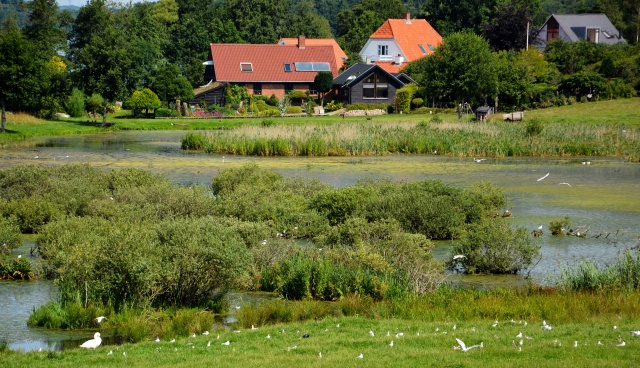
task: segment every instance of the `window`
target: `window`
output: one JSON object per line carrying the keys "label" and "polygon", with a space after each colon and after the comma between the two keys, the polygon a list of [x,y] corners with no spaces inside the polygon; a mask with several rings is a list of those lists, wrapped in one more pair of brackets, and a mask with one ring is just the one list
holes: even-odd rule
{"label": "window", "polygon": [[284,71],[287,72],[292,72],[292,68],[290,63],[285,63],[284,66]]}
{"label": "window", "polygon": [[420,44],[418,45],[423,54],[426,54],[427,53],[426,50],[422,44]]}
{"label": "window", "polygon": [[388,55],[388,45],[378,45],[378,55]]}
{"label": "window", "polygon": [[434,46],[432,44],[428,44],[428,46],[432,53],[433,51],[434,53],[435,49]]}
{"label": "window", "polygon": [[262,95],[262,83],[253,83],[253,94],[256,95]]}
{"label": "window", "polygon": [[253,72],[253,70],[252,63],[240,63],[240,68],[242,72]]}
{"label": "window", "polygon": [[293,89],[293,83],[284,83],[284,88],[285,94],[286,94],[292,91]]}
{"label": "window", "polygon": [[296,62],[295,65],[296,71],[300,72],[307,71],[331,71],[329,63],[323,62]]}
{"label": "window", "polygon": [[595,43],[598,43],[599,41],[599,29],[595,28],[587,28],[586,34],[587,38],[586,36],[587,41]]}
{"label": "window", "polygon": [[388,81],[382,76],[376,74],[372,74],[372,75],[366,78],[363,83],[363,98],[388,98]]}

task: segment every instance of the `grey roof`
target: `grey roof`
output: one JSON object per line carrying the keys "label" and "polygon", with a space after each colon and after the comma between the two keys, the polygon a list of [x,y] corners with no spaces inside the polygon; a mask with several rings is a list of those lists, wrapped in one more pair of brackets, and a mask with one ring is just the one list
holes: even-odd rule
{"label": "grey roof", "polygon": [[355,64],[343,72],[334,79],[333,83],[334,85],[349,86],[357,83],[365,77],[375,70],[377,70],[383,74],[387,75],[391,81],[395,81],[397,85],[404,85],[405,83],[400,80],[394,75],[388,72],[381,67],[375,64]]}
{"label": "grey roof", "polygon": [[571,41],[576,42],[585,39],[586,32],[586,28],[596,28],[600,29],[600,33],[598,43],[615,44],[621,42],[626,42],[618,30],[613,25],[605,14],[567,14],[563,15],[553,14],[549,19],[552,17],[555,18],[559,25],[569,37]]}

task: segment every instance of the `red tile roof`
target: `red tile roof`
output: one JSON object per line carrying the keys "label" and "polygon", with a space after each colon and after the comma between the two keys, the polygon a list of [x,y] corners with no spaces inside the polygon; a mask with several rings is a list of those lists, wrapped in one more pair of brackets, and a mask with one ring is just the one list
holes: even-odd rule
{"label": "red tile roof", "polygon": [[[328,38],[322,39],[315,39],[305,38],[305,46],[332,46],[333,48],[336,60],[336,64],[340,70],[344,66],[344,61],[348,58],[346,54],[338,44],[335,39]],[[297,46],[299,38],[281,38],[278,42],[278,44],[285,45],[292,45]]]}
{"label": "red tile roof", "polygon": [[384,62],[379,61],[373,63],[376,64],[389,73],[395,74],[399,73],[402,68],[407,65],[407,63],[403,63],[400,65],[398,65],[394,62]]}
{"label": "red tile roof", "polygon": [[[225,82],[313,82],[317,73],[312,71],[297,71],[294,62],[318,62],[329,63],[330,70],[335,78],[338,73],[333,46],[307,46],[302,50],[296,46],[273,44],[211,44],[211,52],[216,81]],[[252,63],[253,72],[241,72],[240,63]],[[292,72],[285,72],[284,63],[290,63]]]}
{"label": "red tile roof", "polygon": [[422,44],[427,54],[433,54],[428,45],[432,45],[434,48],[442,43],[442,37],[425,19],[412,19],[408,22],[404,19],[389,19],[372,34],[369,38],[380,39],[395,39],[398,45],[403,52],[408,62],[416,60],[426,56],[418,45]]}

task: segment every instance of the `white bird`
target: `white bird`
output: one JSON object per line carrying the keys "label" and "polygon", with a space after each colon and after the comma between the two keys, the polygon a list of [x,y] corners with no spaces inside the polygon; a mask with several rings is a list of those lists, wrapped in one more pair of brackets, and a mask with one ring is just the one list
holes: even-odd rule
{"label": "white bird", "polygon": [[621,347],[622,347],[626,345],[625,341],[620,342],[622,343],[615,345]]}
{"label": "white bird", "polygon": [[16,257],[19,259],[21,259],[22,255],[20,254]]}
{"label": "white bird", "polygon": [[522,332],[521,332],[515,337],[518,338],[522,338],[523,334],[522,336]]}
{"label": "white bird", "polygon": [[221,345],[228,346],[230,345],[230,341],[228,340],[225,342],[221,343]]}
{"label": "white bird", "polygon": [[218,334],[216,338],[218,341],[220,339],[220,335]]}
{"label": "white bird", "polygon": [[100,316],[96,318],[95,318],[98,323],[102,323],[102,321],[108,319],[104,316]]}
{"label": "white bird", "polygon": [[635,337],[640,336],[640,330],[635,330],[637,331],[631,331],[632,336]]}
{"label": "white bird", "polygon": [[480,162],[487,160],[483,158],[484,159],[479,159],[473,158],[473,160],[477,163],[482,163]]}
{"label": "white bird", "polygon": [[538,230],[542,230],[543,228],[543,227],[541,224],[538,228]]}
{"label": "white bird", "polygon": [[251,330],[257,330],[256,326],[255,328],[253,324],[251,327]]}
{"label": "white bird", "polygon": [[578,347],[578,342],[576,341],[574,341],[573,347],[576,348]]}
{"label": "white bird", "polygon": [[387,336],[390,336],[390,331],[388,331],[387,334]]}
{"label": "white bird", "polygon": [[261,246],[263,246],[267,244],[267,240],[265,240],[267,239],[263,240],[261,244],[263,245]]}
{"label": "white bird", "polygon": [[461,340],[457,338],[456,339],[462,351],[467,352],[472,349],[477,348],[481,348],[483,347],[483,343],[479,344],[480,345],[475,345],[468,347],[466,347],[465,343]]}
{"label": "white bird", "polygon": [[319,353],[319,357],[321,360],[322,356],[322,354],[320,351]]}
{"label": "white bird", "polygon": [[269,333],[266,337],[266,339],[271,339],[271,335]]}
{"label": "white bird", "polygon": [[528,323],[525,321],[524,322],[524,326],[526,327]]}
{"label": "white bird", "polygon": [[391,347],[395,346],[394,345],[394,341],[392,340],[389,345]]}
{"label": "white bird", "polygon": [[113,201],[115,199],[112,197],[110,197],[110,200]]}
{"label": "white bird", "polygon": [[538,179],[537,180],[537,181],[541,181],[548,177],[549,175],[549,173],[548,173],[542,177]]}
{"label": "white bird", "polygon": [[599,346],[603,346],[604,344],[600,341],[598,341],[597,345]]}
{"label": "white bird", "polygon": [[111,349],[107,355],[113,355],[113,351]]}
{"label": "white bird", "polygon": [[158,336],[154,341],[157,343],[161,342],[160,338]]}
{"label": "white bird", "polygon": [[196,335],[194,332],[191,337],[191,338],[195,338],[196,336]]}
{"label": "white bird", "polygon": [[338,328],[340,328],[340,324],[339,323],[335,326]]}
{"label": "white bird", "polygon": [[518,341],[520,342],[518,343],[521,347],[523,344],[523,340],[522,339]]}
{"label": "white bird", "polygon": [[123,352],[123,356],[126,357],[126,352]]}
{"label": "white bird", "polygon": [[541,326],[543,330],[547,330],[548,331],[552,329],[553,328],[549,325],[545,324]]}
{"label": "white bird", "polygon": [[561,185],[566,185],[570,187],[572,186],[568,183],[566,182],[562,182],[558,184]]}
{"label": "white bird", "polygon": [[374,333],[371,329],[369,332],[370,336],[374,337]]}
{"label": "white bird", "polygon": [[211,343],[209,340],[206,346],[209,347],[210,347]]}
{"label": "white bird", "polygon": [[359,353],[361,354],[357,356],[356,359],[363,359],[364,358],[363,353]]}
{"label": "white bird", "polygon": [[101,344],[102,340],[100,337],[100,333],[96,332],[93,339],[88,340],[81,345],[80,346],[80,347],[87,348],[91,348],[96,349]]}
{"label": "white bird", "polygon": [[174,342],[176,341],[174,337],[170,342],[171,343],[176,343]]}
{"label": "white bird", "polygon": [[201,333],[206,336],[207,335],[209,335],[209,331],[204,331],[206,332]]}

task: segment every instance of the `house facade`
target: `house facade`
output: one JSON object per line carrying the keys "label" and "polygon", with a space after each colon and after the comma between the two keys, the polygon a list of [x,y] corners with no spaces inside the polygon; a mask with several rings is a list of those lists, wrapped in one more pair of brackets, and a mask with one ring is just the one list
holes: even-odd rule
{"label": "house facade", "polygon": [[405,13],[402,19],[389,19],[378,28],[370,37],[362,49],[359,54],[365,64],[377,64],[386,70],[391,73],[399,73],[407,63],[417,60],[434,52],[435,48],[442,43],[442,37],[425,19],[411,19],[410,13]]}
{"label": "house facade", "polygon": [[390,73],[378,64],[355,64],[334,79],[332,92],[334,99],[347,104],[360,103],[369,103],[390,104],[394,103],[397,89],[401,88],[408,83],[415,83],[412,79],[402,73],[396,74]]}
{"label": "house facade", "polygon": [[306,46],[305,37],[300,36],[296,45],[280,44],[210,44],[211,60],[203,63],[206,67],[205,77],[215,82],[235,84],[247,87],[249,93],[255,95],[275,96],[281,98],[291,91],[295,90],[315,92],[312,84],[318,71],[330,71],[335,78],[338,74],[338,69],[334,49],[332,45]]}
{"label": "house facade", "polygon": [[537,42],[539,49],[544,50],[547,43],[555,39],[560,39],[571,42],[577,42],[583,40],[596,43],[613,44],[622,42],[626,42],[618,30],[613,25],[605,14],[572,14],[562,15],[552,14],[543,25],[538,32]]}

